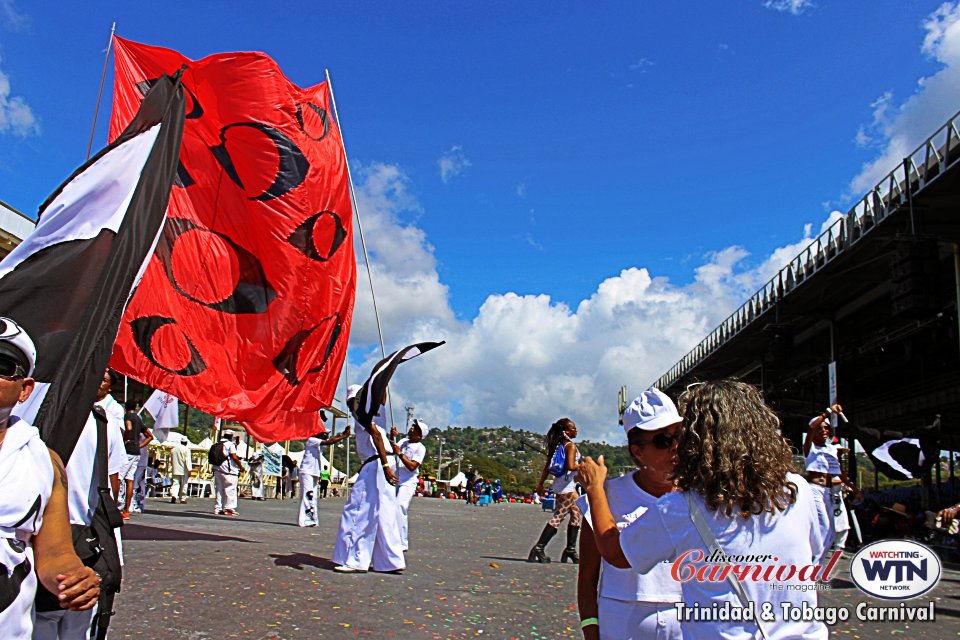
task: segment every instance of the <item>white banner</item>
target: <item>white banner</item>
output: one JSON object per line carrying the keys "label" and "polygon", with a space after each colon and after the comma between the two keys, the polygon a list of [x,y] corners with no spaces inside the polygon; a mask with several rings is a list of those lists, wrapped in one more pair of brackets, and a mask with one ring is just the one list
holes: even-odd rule
{"label": "white banner", "polygon": [[155,438],[162,442],[166,440],[168,432],[179,427],[179,403],[176,397],[160,390],[155,390],[144,404],[144,409],[155,419],[155,425],[153,430]]}

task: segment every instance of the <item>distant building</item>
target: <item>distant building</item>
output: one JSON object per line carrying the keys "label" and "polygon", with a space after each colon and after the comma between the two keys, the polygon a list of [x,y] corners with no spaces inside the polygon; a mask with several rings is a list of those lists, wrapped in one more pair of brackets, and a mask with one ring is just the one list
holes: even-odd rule
{"label": "distant building", "polygon": [[34,221],[2,201],[0,201],[0,259],[6,256],[32,232],[36,225]]}

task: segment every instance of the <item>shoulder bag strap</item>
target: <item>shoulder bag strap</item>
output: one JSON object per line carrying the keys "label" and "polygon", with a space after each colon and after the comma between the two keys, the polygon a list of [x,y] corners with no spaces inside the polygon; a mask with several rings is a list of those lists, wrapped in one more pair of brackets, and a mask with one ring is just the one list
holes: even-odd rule
{"label": "shoulder bag strap", "polygon": [[[684,492],[688,507],[690,517],[701,538],[711,553],[718,552],[723,553],[723,550],[713,532],[707,523],[703,513],[692,494],[689,490]],[[735,574],[731,571],[727,573],[727,578],[743,607],[748,608],[752,602]],[[758,627],[761,637],[765,640],[769,638],[760,621],[758,613],[755,609],[754,622]]]}
{"label": "shoulder bag strap", "polygon": [[123,521],[112,495],[108,478],[108,439],[107,432],[108,422],[105,411],[99,406],[95,405],[92,412],[97,424],[97,442],[96,457],[98,494],[100,498],[98,508],[103,510],[111,527],[115,529],[123,526]]}

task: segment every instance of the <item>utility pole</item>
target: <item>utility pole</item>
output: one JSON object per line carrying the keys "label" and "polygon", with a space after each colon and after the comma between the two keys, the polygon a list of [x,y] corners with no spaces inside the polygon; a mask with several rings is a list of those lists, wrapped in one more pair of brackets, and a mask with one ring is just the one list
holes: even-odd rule
{"label": "utility pole", "polygon": [[409,431],[411,424],[415,407],[413,405],[409,405],[405,407],[406,415],[406,430]]}
{"label": "utility pole", "polygon": [[442,466],[442,453],[443,445],[442,438],[438,438],[440,442],[439,455],[438,467],[437,474],[437,478],[438,482],[443,481],[441,480]]}

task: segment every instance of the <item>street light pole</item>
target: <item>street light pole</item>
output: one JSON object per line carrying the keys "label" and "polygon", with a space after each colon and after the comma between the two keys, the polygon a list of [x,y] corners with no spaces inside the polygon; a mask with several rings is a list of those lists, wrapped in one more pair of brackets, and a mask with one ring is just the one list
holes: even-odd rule
{"label": "street light pole", "polygon": [[438,482],[442,482],[441,476],[442,472],[442,462],[443,444],[442,439],[438,435],[439,444],[440,442],[439,457],[437,475]]}

